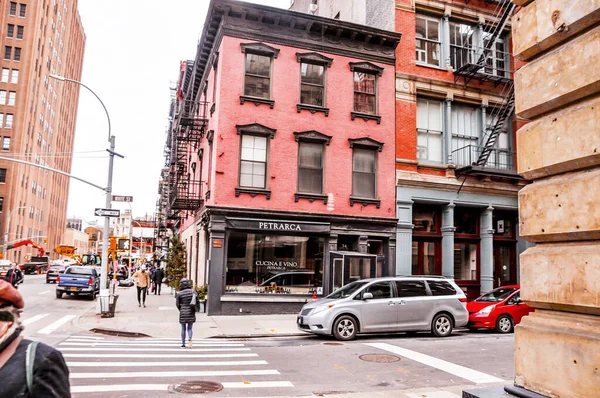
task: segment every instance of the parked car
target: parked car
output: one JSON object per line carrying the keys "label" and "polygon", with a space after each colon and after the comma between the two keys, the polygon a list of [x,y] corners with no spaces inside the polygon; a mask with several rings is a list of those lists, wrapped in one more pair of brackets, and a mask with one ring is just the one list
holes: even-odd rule
{"label": "parked car", "polygon": [[512,285],[497,288],[467,304],[467,308],[469,312],[469,321],[467,325],[468,329],[476,329],[481,328],[494,329],[500,333],[509,333],[514,330],[514,326],[518,324],[524,316],[535,310],[530,307],[521,300],[520,295],[520,285]]}
{"label": "parked car", "polygon": [[79,295],[88,295],[93,301],[95,298],[97,293],[99,293],[100,283],[100,277],[95,267],[79,266],[71,266],[66,269],[64,273],[57,276],[57,280],[58,284],[56,288],[56,297],[60,299],[65,294],[78,296]]}
{"label": "parked car", "polygon": [[46,283],[48,283],[52,282],[57,283],[57,279],[59,275],[63,274],[67,267],[68,266],[62,265],[52,265],[48,270],[46,274]]}
{"label": "parked car", "polygon": [[10,260],[0,259],[0,279],[4,278],[11,267],[13,263]]}
{"label": "parked car", "polygon": [[339,340],[353,340],[358,333],[430,331],[438,337],[450,336],[454,327],[462,327],[468,323],[467,300],[463,291],[452,281],[439,277],[385,277],[383,278],[367,279],[351,282],[324,298],[304,305],[297,317],[298,330],[323,335],[332,335]]}

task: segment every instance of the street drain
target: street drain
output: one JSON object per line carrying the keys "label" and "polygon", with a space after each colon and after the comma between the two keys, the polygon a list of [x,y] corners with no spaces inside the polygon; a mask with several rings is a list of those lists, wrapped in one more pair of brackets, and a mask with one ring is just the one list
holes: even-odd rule
{"label": "street drain", "polygon": [[222,391],[223,385],[219,383],[215,382],[205,381],[190,381],[180,384],[174,384],[169,386],[169,391],[187,394],[203,394]]}
{"label": "street drain", "polygon": [[400,360],[400,357],[394,355],[380,354],[367,354],[359,356],[359,359],[370,362],[381,363],[389,363],[396,362]]}
{"label": "street drain", "polygon": [[344,343],[336,342],[326,342],[321,344],[325,345],[336,346],[344,345]]}

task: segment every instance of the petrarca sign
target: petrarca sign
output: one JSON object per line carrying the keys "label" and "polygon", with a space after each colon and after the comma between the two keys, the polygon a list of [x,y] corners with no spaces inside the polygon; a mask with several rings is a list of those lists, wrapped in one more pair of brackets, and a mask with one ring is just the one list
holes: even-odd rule
{"label": "petrarca sign", "polygon": [[328,233],[330,230],[330,223],[321,223],[299,222],[290,221],[268,220],[250,219],[228,218],[227,223],[228,227],[233,229],[266,231],[271,232],[292,232],[296,233],[300,232],[315,233]]}

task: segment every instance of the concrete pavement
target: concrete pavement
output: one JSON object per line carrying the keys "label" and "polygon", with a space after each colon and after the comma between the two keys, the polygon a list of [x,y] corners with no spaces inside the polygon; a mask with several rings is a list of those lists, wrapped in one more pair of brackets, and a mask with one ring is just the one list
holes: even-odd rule
{"label": "concrete pavement", "polygon": [[[177,337],[180,332],[180,325],[178,319],[179,313],[175,305],[175,297],[170,287],[163,285],[161,295],[149,294],[146,300],[146,307],[138,307],[137,296],[137,288],[133,287],[121,287],[117,288],[118,299],[114,318],[102,318],[96,314],[96,309],[90,309],[76,319],[75,324],[82,330],[89,331],[95,328],[132,333],[139,333],[154,337]],[[292,314],[280,315],[210,316],[203,313],[197,313],[194,328],[194,336],[198,338],[224,337],[245,337],[299,335],[307,335],[296,328],[296,316]]]}

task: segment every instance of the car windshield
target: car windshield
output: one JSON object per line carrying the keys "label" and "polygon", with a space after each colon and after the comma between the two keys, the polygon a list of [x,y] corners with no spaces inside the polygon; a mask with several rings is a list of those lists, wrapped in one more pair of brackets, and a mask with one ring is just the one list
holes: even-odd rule
{"label": "car windshield", "polygon": [[92,269],[88,268],[78,267],[71,267],[66,270],[66,274],[88,275],[92,275]]}
{"label": "car windshield", "polygon": [[356,281],[348,284],[335,291],[325,298],[336,299],[345,298],[350,296],[369,282],[367,281]]}
{"label": "car windshield", "polygon": [[477,302],[500,302],[504,300],[518,289],[512,288],[498,288],[480,297],[475,300]]}

